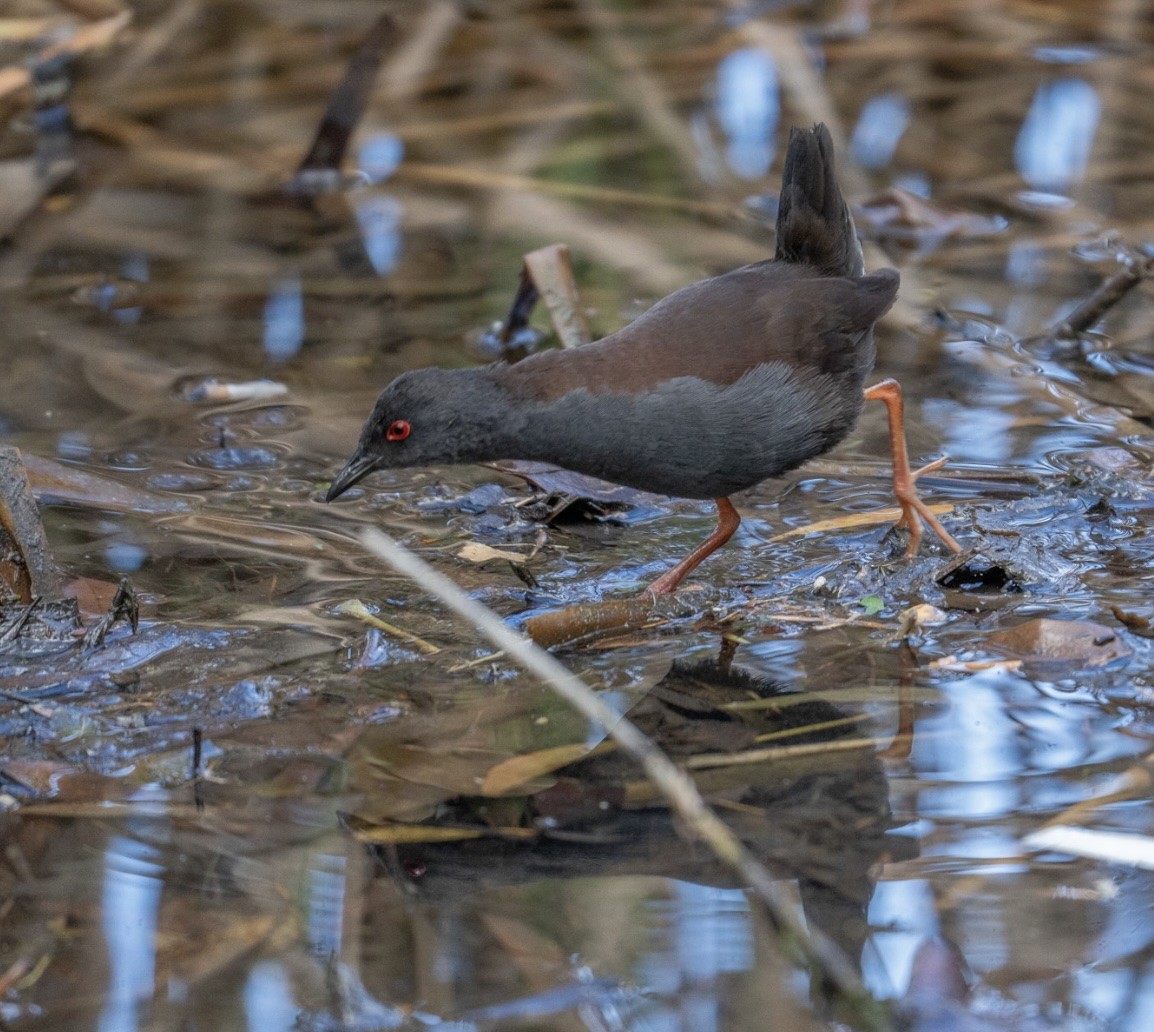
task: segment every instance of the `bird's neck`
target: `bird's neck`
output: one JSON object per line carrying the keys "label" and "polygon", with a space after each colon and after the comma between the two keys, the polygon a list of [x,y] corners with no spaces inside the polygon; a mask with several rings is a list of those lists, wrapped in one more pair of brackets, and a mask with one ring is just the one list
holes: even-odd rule
{"label": "bird's neck", "polygon": [[572,423],[571,404],[537,400],[523,390],[515,371],[517,366],[498,365],[455,371],[440,400],[442,409],[452,414],[444,433],[445,461],[463,463],[508,460],[546,461],[560,464],[580,459],[588,428]]}
{"label": "bird's neck", "polygon": [[455,371],[451,383],[441,401],[443,407],[453,413],[445,440],[448,461],[463,463],[486,462],[524,457],[526,431],[528,420],[526,412],[495,374],[495,366]]}

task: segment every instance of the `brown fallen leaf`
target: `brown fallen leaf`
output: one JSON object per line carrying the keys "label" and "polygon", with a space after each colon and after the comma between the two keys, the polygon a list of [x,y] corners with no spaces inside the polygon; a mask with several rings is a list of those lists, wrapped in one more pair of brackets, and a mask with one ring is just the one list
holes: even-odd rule
{"label": "brown fallen leaf", "polygon": [[118,590],[118,583],[83,577],[79,577],[66,584],[63,589],[63,597],[76,599],[81,616],[86,620],[100,619],[107,613]]}
{"label": "brown fallen leaf", "polygon": [[950,238],[978,238],[998,235],[1008,228],[1008,220],[999,216],[986,216],[960,209],[941,206],[899,187],[891,186],[856,206],[856,215],[880,237],[901,240],[925,246]]}
{"label": "brown fallen leaf", "polygon": [[1132,651],[1114,629],[1091,621],[1038,618],[989,635],[987,642],[1001,651],[1032,663],[1080,667],[1099,666],[1132,655]]}
{"label": "brown fallen leaf", "polygon": [[119,620],[129,623],[133,634],[137,633],[139,622],[139,604],[134,590],[128,578],[122,578],[105,614],[86,630],[81,646],[86,649],[96,648],[102,645],[110,628]]}
{"label": "brown fallen leaf", "polygon": [[491,468],[524,480],[544,494],[568,496],[608,504],[648,506],[664,502],[662,496],[651,494],[564,469],[550,463],[519,460],[507,460],[488,464]]}
{"label": "brown fallen leaf", "polygon": [[1113,614],[1130,632],[1146,638],[1154,638],[1154,627],[1150,619],[1138,613],[1126,611],[1115,605],[1111,605],[1111,610]]}
{"label": "brown fallen leaf", "polygon": [[646,593],[634,598],[575,605],[527,619],[523,629],[541,647],[548,647],[613,630],[638,627],[653,622],[688,615],[694,609],[676,596],[655,597]]}
{"label": "brown fallen leaf", "polygon": [[47,797],[57,793],[61,779],[80,773],[79,769],[61,761],[49,759],[33,759],[31,760],[8,760],[0,767],[0,771],[6,777],[43,797]]}
{"label": "brown fallen leaf", "polygon": [[434,742],[430,744],[381,742],[360,751],[359,759],[363,760],[364,768],[378,784],[389,780],[407,783],[406,792],[417,786],[425,786],[440,790],[444,796],[475,796],[488,771],[509,757],[509,751],[491,748],[470,747],[468,741],[458,741],[450,743]]}

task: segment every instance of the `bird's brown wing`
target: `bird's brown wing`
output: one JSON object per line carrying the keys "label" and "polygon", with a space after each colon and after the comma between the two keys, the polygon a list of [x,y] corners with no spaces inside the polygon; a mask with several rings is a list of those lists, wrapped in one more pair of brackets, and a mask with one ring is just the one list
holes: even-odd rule
{"label": "bird's brown wing", "polygon": [[544,352],[496,372],[499,381],[516,395],[538,401],[552,401],[583,387],[594,393],[641,393],[676,377],[692,376],[724,387],[764,363],[776,361],[792,367],[836,375],[859,367],[863,360],[872,365],[872,355],[858,354],[858,347],[872,325],[894,303],[899,277],[890,270],[857,279],[815,276],[798,267],[765,262],[691,285],[665,298],[631,324],[597,342],[575,349]]}

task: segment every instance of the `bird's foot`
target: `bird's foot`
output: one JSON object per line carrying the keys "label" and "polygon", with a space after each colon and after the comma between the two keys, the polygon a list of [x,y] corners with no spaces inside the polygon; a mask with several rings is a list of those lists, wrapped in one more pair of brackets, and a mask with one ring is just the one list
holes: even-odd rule
{"label": "bird's foot", "polygon": [[948,460],[944,457],[914,471],[910,469],[905,435],[903,403],[900,385],[894,379],[888,379],[865,390],[866,400],[881,400],[886,406],[890,432],[893,474],[893,489],[902,513],[894,529],[908,528],[911,537],[905,555],[908,560],[916,555],[923,535],[923,521],[953,553],[962,552],[961,547],[945,529],[919,496],[915,486],[917,480],[924,474],[942,468]]}
{"label": "bird's foot", "polygon": [[669,595],[675,592],[688,571],[681,571],[679,567],[676,567],[654,581],[645,589],[647,594],[657,597]]}
{"label": "bird's foot", "polygon": [[942,457],[911,472],[907,463],[904,470],[895,465],[893,481],[893,489],[902,513],[894,529],[907,528],[911,537],[905,553],[905,559],[911,559],[917,554],[923,534],[923,521],[953,553],[959,553],[963,549],[948,532],[918,494],[915,486],[916,482],[922,475],[943,468],[949,457]]}

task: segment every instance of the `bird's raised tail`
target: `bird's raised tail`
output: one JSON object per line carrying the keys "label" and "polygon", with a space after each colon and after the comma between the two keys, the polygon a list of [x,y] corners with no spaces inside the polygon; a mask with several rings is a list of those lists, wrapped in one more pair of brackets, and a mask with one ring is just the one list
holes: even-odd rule
{"label": "bird's raised tail", "polygon": [[828,275],[854,277],[864,275],[864,260],[851,215],[836,180],[832,139],[825,124],[818,124],[812,129],[792,128],[785,160],[776,229],[777,237],[775,260],[810,265]]}

